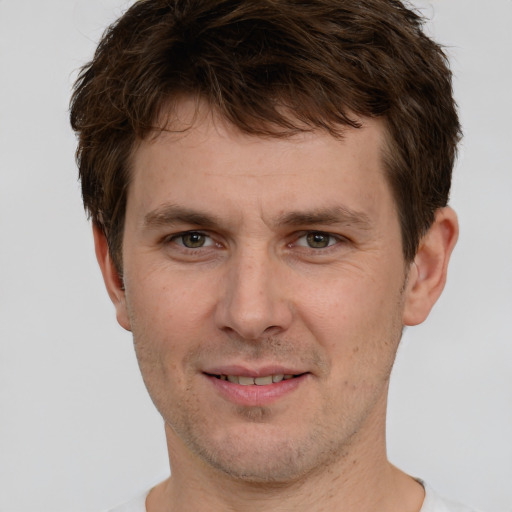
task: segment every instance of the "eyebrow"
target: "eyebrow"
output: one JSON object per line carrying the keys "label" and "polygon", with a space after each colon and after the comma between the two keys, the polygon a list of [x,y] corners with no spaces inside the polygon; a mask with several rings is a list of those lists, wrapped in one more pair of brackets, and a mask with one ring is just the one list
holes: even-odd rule
{"label": "eyebrow", "polygon": [[[343,206],[320,208],[309,211],[297,211],[287,212],[279,216],[271,223],[275,226],[300,226],[323,225],[341,225],[352,226],[364,230],[370,229],[372,225],[370,218],[364,212],[353,210]],[[213,229],[225,224],[220,217],[207,213],[173,204],[165,204],[146,214],[142,226],[149,229],[178,224],[186,224],[198,226],[208,229]]]}
{"label": "eyebrow", "polygon": [[213,228],[218,226],[223,223],[218,217],[195,210],[172,204],[166,204],[146,214],[143,223],[144,228],[156,228],[181,223],[201,226],[207,228]]}
{"label": "eyebrow", "polygon": [[358,228],[366,230],[371,229],[372,222],[366,213],[359,211],[353,210],[343,206],[337,206],[335,207],[320,208],[311,211],[301,212],[288,212],[278,217],[276,224],[281,225],[299,226],[300,225],[332,225],[337,224],[352,225]]}

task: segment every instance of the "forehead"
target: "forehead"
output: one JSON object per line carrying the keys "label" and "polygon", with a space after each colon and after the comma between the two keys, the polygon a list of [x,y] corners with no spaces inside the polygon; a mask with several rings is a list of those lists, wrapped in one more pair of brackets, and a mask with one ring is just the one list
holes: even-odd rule
{"label": "forehead", "polygon": [[385,130],[383,121],[361,118],[361,129],[345,128],[339,138],[321,130],[306,131],[280,137],[258,136],[244,133],[207,107],[190,100],[183,100],[161,115],[161,121],[165,120],[165,128],[139,143],[132,156],[132,179],[128,196],[128,207],[136,205],[148,211],[165,204],[177,204],[195,208],[207,206],[220,212],[230,207],[243,211],[256,208],[264,215],[284,215],[286,211],[313,210],[323,207],[333,208],[344,207],[350,210],[367,210],[369,214],[378,215],[375,200],[392,202],[384,174],[382,152],[385,142]]}

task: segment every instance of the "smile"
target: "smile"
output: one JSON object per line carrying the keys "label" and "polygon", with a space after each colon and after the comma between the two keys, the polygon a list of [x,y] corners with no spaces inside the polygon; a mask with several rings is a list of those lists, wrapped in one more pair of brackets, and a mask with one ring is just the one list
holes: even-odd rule
{"label": "smile", "polygon": [[263,406],[268,405],[294,392],[308,381],[311,376],[309,372],[293,374],[291,373],[264,373],[257,376],[243,375],[225,369],[222,373],[213,373],[207,372],[202,374],[207,378],[215,392],[230,402],[238,405],[249,406]]}
{"label": "smile", "polygon": [[233,375],[213,375],[218,379],[229,382],[235,384],[239,384],[244,386],[248,386],[255,385],[260,386],[269,385],[274,383],[278,383],[284,380],[289,380],[297,376],[288,374],[287,374],[274,374],[270,375],[258,377],[253,377]]}

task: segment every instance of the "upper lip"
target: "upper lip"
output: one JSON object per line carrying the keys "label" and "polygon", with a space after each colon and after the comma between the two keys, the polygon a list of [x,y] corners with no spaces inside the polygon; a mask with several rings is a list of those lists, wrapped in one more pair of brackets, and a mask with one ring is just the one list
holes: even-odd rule
{"label": "upper lip", "polygon": [[217,366],[204,369],[203,373],[214,375],[228,375],[248,377],[257,378],[272,375],[297,375],[307,373],[306,371],[295,368],[278,365],[269,365],[256,368],[250,368],[239,365],[225,365],[221,366]]}

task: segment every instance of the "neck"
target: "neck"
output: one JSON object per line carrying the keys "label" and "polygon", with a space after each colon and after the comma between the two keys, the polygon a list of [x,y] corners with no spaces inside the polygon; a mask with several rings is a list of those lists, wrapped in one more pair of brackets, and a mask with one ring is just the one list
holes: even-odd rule
{"label": "neck", "polygon": [[242,510],[252,512],[270,509],[277,512],[288,510],[300,512],[347,512],[355,510],[359,512],[419,512],[425,494],[420,484],[390,464],[387,459],[385,445],[385,410],[381,412],[384,421],[367,422],[371,427],[362,429],[354,436],[344,455],[328,466],[321,467],[285,483],[256,483],[235,479],[206,464],[183,445],[170,428],[166,428],[170,459],[173,475],[152,490],[146,504],[148,512],[170,512],[185,510],[193,510],[197,512],[221,512]]}

